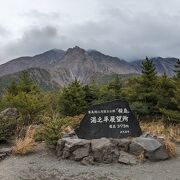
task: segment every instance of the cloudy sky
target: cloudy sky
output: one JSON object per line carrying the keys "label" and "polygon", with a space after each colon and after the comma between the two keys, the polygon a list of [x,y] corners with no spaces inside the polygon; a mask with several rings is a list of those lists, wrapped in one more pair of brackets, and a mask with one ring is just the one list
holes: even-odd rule
{"label": "cloudy sky", "polygon": [[34,55],[50,49],[56,48],[65,50],[76,45],[86,49],[96,49],[104,53],[122,58],[128,60],[132,60],[142,58],[146,56],[179,57],[180,55],[180,0],[0,0],[0,64],[17,57],[25,55]]}

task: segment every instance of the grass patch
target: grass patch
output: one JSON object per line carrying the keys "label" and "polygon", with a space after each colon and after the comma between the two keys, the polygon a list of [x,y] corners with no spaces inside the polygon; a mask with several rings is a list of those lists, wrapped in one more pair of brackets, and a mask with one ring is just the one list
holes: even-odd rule
{"label": "grass patch", "polygon": [[141,128],[143,132],[147,132],[153,135],[158,136],[162,136],[166,139],[173,141],[178,141],[179,143],[180,139],[180,124],[166,126],[163,122],[158,121],[154,121],[150,122],[141,121],[140,124]]}
{"label": "grass patch", "polygon": [[29,126],[27,130],[26,134],[24,138],[17,138],[15,142],[15,146],[13,148],[13,154],[24,155],[28,154],[34,151],[37,144],[35,142],[34,138],[35,132],[35,128],[33,126]]}

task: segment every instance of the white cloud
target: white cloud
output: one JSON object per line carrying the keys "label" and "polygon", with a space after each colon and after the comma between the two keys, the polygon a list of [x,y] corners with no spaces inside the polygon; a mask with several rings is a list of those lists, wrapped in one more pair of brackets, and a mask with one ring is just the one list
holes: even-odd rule
{"label": "white cloud", "polygon": [[96,49],[101,51],[104,53],[113,55],[121,58],[130,60],[140,58],[147,56],[180,56],[179,45],[180,33],[180,13],[179,15],[180,3],[178,0],[150,0],[111,0],[113,1],[105,0],[51,0],[25,0],[7,0],[1,3],[0,12],[0,38],[7,36],[2,42],[0,46],[0,62],[4,62],[9,59],[24,55],[31,55],[54,48],[58,48],[65,49],[73,46],[78,45],[86,49]]}

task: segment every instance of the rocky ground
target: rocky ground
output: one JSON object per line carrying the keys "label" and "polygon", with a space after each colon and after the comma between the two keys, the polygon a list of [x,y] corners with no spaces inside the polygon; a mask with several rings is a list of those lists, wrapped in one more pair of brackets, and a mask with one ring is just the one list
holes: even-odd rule
{"label": "rocky ground", "polygon": [[177,156],[169,160],[158,162],[147,162],[132,166],[128,165],[114,164],[100,164],[84,166],[77,162],[72,161],[68,160],[58,160],[56,156],[51,152],[45,148],[46,147],[42,144],[38,146],[36,153],[26,156],[10,156],[4,160],[0,161],[0,180],[145,180],[180,180],[180,169],[179,171],[180,163],[180,145],[177,145]]}

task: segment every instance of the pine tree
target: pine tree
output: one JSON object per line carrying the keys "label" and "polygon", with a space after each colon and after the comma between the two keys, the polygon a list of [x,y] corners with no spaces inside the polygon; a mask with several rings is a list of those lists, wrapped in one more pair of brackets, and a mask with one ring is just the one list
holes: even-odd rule
{"label": "pine tree", "polygon": [[87,104],[85,100],[85,93],[83,87],[80,83],[80,82],[76,80],[70,84],[66,87],[63,88],[60,93],[59,100],[59,110],[62,115],[73,116],[82,113],[86,110],[87,106]]}
{"label": "pine tree", "polygon": [[86,85],[83,87],[85,94],[85,100],[87,104],[87,106],[89,106],[93,104],[94,104],[94,102],[98,99],[99,93],[98,86],[97,88],[96,84],[91,84],[93,85]]}
{"label": "pine tree", "polygon": [[2,103],[4,108],[10,107],[14,107],[17,108],[19,113],[21,117],[22,124],[29,124],[38,120],[38,116],[44,109],[48,104],[47,101],[46,96],[41,92],[36,84],[32,81],[27,73],[22,73],[20,77],[20,78],[19,82],[17,82],[13,81],[7,88],[5,93],[2,99]]}
{"label": "pine tree", "polygon": [[18,89],[18,85],[16,81],[14,79],[8,87],[7,87],[6,91],[10,94],[16,96],[17,95],[19,90]]}
{"label": "pine tree", "polygon": [[158,106],[159,109],[164,108],[171,108],[175,106],[173,102],[170,100],[173,98],[174,94],[174,88],[175,88],[172,78],[169,78],[164,72],[164,75],[163,76],[158,78]]}
{"label": "pine tree", "polygon": [[142,62],[142,67],[141,65],[142,71],[143,82],[144,81],[143,83],[146,83],[143,85],[147,86],[150,86],[150,88],[154,88],[152,86],[156,83],[157,75],[156,69],[154,64],[152,60],[149,60],[146,56],[146,60]]}
{"label": "pine tree", "polygon": [[157,74],[155,69],[155,65],[154,65],[152,60],[149,60],[146,56],[146,60],[142,62],[142,67],[141,65],[142,71],[142,76],[140,77],[138,77],[133,80],[133,84],[129,87],[131,87],[131,90],[129,90],[130,94],[131,107],[137,114],[142,115],[155,115],[157,112],[157,100],[158,102],[157,93],[157,89],[156,91],[157,83]]}
{"label": "pine tree", "polygon": [[108,90],[110,90],[114,97],[116,99],[120,98],[121,95],[122,83],[120,78],[117,74],[115,78],[112,82],[110,82],[108,86]]}
{"label": "pine tree", "polygon": [[175,105],[168,108],[162,108],[161,111],[165,116],[169,122],[180,122],[180,60],[178,60],[175,66],[175,70],[176,74],[174,80],[174,88],[173,92],[174,94],[172,98],[171,99],[171,103],[172,103]]}
{"label": "pine tree", "polygon": [[22,72],[22,74],[20,76],[20,80],[18,86],[18,88],[20,91],[28,93],[32,91],[39,91],[38,87],[36,85],[30,77],[30,75],[26,72]]}

